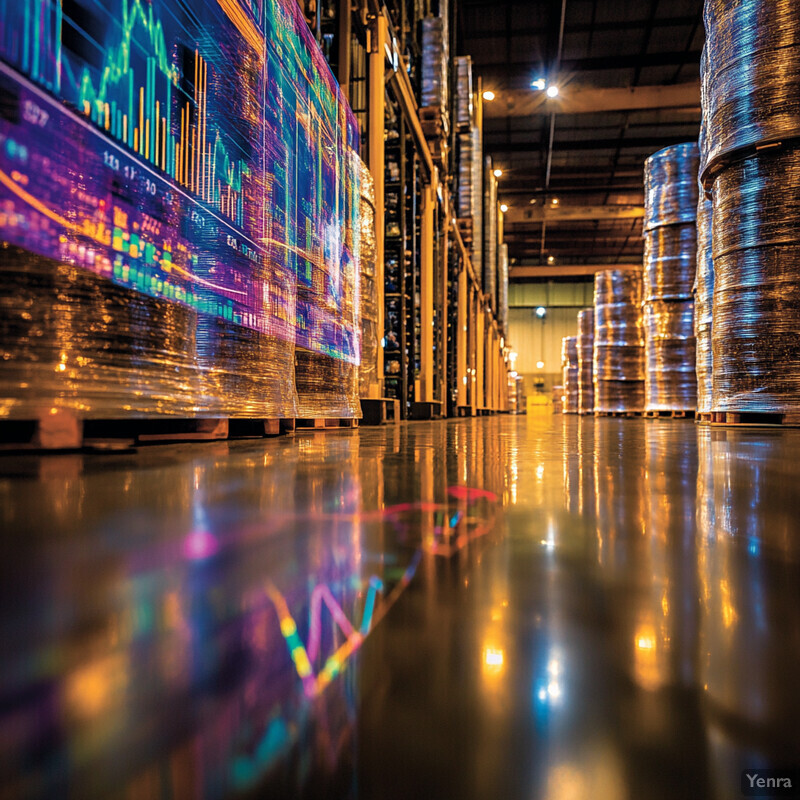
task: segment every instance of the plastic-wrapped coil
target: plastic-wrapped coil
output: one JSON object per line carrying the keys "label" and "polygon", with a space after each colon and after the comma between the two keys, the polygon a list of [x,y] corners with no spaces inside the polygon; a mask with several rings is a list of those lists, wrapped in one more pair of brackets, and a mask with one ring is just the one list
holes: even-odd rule
{"label": "plastic-wrapped coil", "polygon": [[580,413],[592,413],[594,408],[593,361],[594,339],[594,309],[585,309],[578,313],[578,335],[577,339],[579,382],[578,400]]}
{"label": "plastic-wrapped coil", "polygon": [[594,310],[595,314],[593,359],[594,405],[596,412],[644,411],[644,343],[641,313],[642,273],[630,270],[609,270],[596,273],[594,289]]}
{"label": "plastic-wrapped coil", "polygon": [[800,146],[780,150],[768,150],[729,166],[715,177],[713,188],[713,225],[712,238],[714,280],[712,341],[713,346],[712,411],[781,413],[800,409],[800,284],[798,266],[800,259]]}
{"label": "plastic-wrapped coil", "polygon": [[694,222],[658,227],[645,233],[644,264],[644,300],[682,300],[691,298],[696,269],[696,226]]}
{"label": "plastic-wrapped coil", "polygon": [[643,313],[645,332],[645,352],[646,370],[645,377],[646,407],[648,411],[694,410],[696,406],[697,385],[695,369],[696,362],[694,328],[694,303],[690,300],[680,301],[654,301],[644,304]]}
{"label": "plastic-wrapped coil", "polygon": [[562,364],[563,386],[563,400],[562,413],[577,413],[579,409],[579,376],[578,359],[577,336],[562,337]]}
{"label": "plastic-wrapped coil", "polygon": [[218,408],[203,383],[196,359],[197,313],[183,305],[143,295],[79,267],[49,259],[5,243],[0,246],[0,357],[3,368],[0,396],[0,417],[31,419],[38,410],[56,408],[72,410],[84,418],[112,418],[162,415],[199,416],[218,413]]}
{"label": "plastic-wrapped coil", "polygon": [[484,204],[483,208],[484,220],[483,230],[484,242],[483,265],[483,292],[488,295],[493,308],[497,309],[497,228],[498,220],[497,197],[497,179],[493,174],[491,157],[487,156],[485,160],[484,179]]}
{"label": "plastic-wrapped coil", "polygon": [[507,335],[508,329],[508,283],[509,279],[508,246],[505,242],[498,246],[498,310],[497,317],[502,334]]}
{"label": "plastic-wrapped coil", "polygon": [[473,122],[473,95],[472,60],[470,56],[459,56],[454,59],[456,78],[456,103],[455,120],[459,130],[469,130]]}
{"label": "plastic-wrapped coil", "polygon": [[475,124],[472,129],[472,195],[474,199],[473,212],[473,237],[471,255],[472,264],[476,275],[481,275],[483,267],[483,214],[482,210],[484,173],[482,127]]}
{"label": "plastic-wrapped coil", "polygon": [[368,397],[373,390],[377,391],[378,319],[378,295],[375,280],[376,256],[375,205],[374,182],[366,164],[359,158],[360,214],[360,240],[359,245],[361,332],[361,358],[359,366],[359,389],[361,397]]}
{"label": "plastic-wrapped coil", "polygon": [[422,62],[421,101],[422,107],[438,107],[444,112],[448,106],[448,73],[449,51],[446,29],[446,21],[440,17],[427,17],[422,20]]}
{"label": "plastic-wrapped coil", "polygon": [[712,201],[701,195],[698,203],[697,226],[697,265],[695,285],[695,327],[696,349],[697,401],[697,413],[706,413],[711,411],[713,359],[712,340],[712,313],[714,282],[714,267],[712,253]]}
{"label": "plastic-wrapped coil", "polygon": [[649,231],[656,227],[695,221],[698,192],[699,149],[695,141],[668,147],[653,154],[646,160],[644,170],[645,192],[645,208],[644,231]]}
{"label": "plastic-wrapped coil", "polygon": [[707,54],[703,64],[704,112],[708,129],[704,170],[717,159],[736,150],[763,142],[774,141],[800,136],[800,4],[795,0],[751,0],[733,3],[729,0],[707,0],[704,9]]}

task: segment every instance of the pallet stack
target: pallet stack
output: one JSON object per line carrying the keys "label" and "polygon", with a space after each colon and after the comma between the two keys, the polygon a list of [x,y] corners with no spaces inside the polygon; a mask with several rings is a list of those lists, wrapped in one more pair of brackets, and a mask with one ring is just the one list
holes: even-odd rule
{"label": "pallet stack", "polygon": [[578,353],[578,341],[576,336],[562,337],[562,378],[563,382],[562,413],[579,413],[579,376]]}
{"label": "pallet stack", "polygon": [[697,212],[699,151],[695,142],[665,148],[649,157],[645,163],[644,276],[645,382],[647,416],[685,416],[694,414],[697,396],[693,290],[697,257],[696,216]]}
{"label": "pallet stack", "polygon": [[800,423],[800,206],[800,28],[800,4],[762,0],[731,5],[723,0],[707,0],[705,10],[707,41],[702,65],[704,133],[701,173],[703,186],[713,197],[713,367],[711,409],[714,421],[730,423],[765,422],[787,424]]}
{"label": "pallet stack", "polygon": [[578,390],[578,406],[580,414],[592,414],[594,410],[593,354],[594,348],[594,309],[585,309],[578,313],[578,325],[577,350],[579,381]]}

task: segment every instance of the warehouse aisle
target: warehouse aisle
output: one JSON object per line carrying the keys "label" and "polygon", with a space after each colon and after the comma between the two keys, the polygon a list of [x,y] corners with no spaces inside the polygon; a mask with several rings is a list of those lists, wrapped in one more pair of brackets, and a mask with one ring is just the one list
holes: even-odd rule
{"label": "warehouse aisle", "polygon": [[800,657],[800,534],[796,504],[800,431],[769,429],[715,430],[680,421],[544,416],[469,419],[299,434],[291,438],[141,449],[132,453],[0,458],[0,512],[3,530],[0,778],[4,797],[121,797],[610,798],[739,797],[741,769],[800,765],[796,729],[800,700],[795,673]]}

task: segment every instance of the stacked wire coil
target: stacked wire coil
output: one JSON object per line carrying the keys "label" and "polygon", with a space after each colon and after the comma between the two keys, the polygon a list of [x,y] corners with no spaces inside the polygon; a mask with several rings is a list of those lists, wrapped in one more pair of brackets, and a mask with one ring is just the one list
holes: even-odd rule
{"label": "stacked wire coil", "polygon": [[645,164],[644,280],[645,380],[646,410],[652,412],[695,411],[697,395],[693,289],[696,271],[697,251],[696,219],[698,199],[699,150],[696,143],[686,143],[664,149],[649,157]]}
{"label": "stacked wire coil", "polygon": [[579,413],[579,373],[577,336],[562,337],[562,365],[563,387],[563,398],[562,413]]}
{"label": "stacked wire coil", "polygon": [[578,327],[577,346],[578,368],[579,375],[578,396],[579,414],[591,414],[594,410],[593,360],[594,340],[594,309],[585,309],[578,313]]}
{"label": "stacked wire coil", "polygon": [[701,193],[698,201],[697,220],[697,268],[695,282],[695,328],[696,350],[697,400],[697,414],[709,413],[711,409],[713,362],[712,337],[712,316],[714,281],[714,267],[712,253],[712,235],[711,231],[712,213],[712,202]]}
{"label": "stacked wire coil", "polygon": [[594,344],[593,357],[594,409],[599,413],[643,412],[644,408],[644,342],[641,310],[642,288],[642,273],[630,270],[608,270],[596,273],[594,287]]}
{"label": "stacked wire coil", "polygon": [[713,321],[711,333],[713,366],[710,408],[711,412],[786,414],[800,411],[800,153],[800,5],[794,0],[758,0],[732,5],[722,0],[708,0],[705,7],[706,51],[702,66],[702,96],[705,133],[703,184],[712,196]]}
{"label": "stacked wire coil", "polygon": [[703,106],[707,129],[703,158],[703,172],[719,163],[729,161],[735,154],[755,145],[800,137],[800,5],[794,0],[751,0],[735,3],[725,0],[706,0],[704,11],[706,46],[702,62]]}
{"label": "stacked wire coil", "polygon": [[798,276],[800,261],[800,146],[757,154],[730,166],[716,176],[713,191],[713,264],[714,274],[712,411],[784,413],[800,410],[800,282]]}

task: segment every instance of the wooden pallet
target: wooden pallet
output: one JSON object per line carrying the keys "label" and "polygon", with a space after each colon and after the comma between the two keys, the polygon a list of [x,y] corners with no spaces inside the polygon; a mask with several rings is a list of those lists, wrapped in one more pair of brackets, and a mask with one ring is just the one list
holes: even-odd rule
{"label": "wooden pallet", "polygon": [[770,427],[774,426],[793,427],[800,427],[800,412],[776,413],[746,412],[711,412],[707,421],[716,426]]}
{"label": "wooden pallet", "polygon": [[653,419],[658,418],[692,419],[695,417],[695,411],[690,409],[686,409],[682,410],[649,410],[645,412],[645,417]]}
{"label": "wooden pallet", "polygon": [[644,412],[638,411],[617,411],[613,412],[599,411],[595,411],[594,414],[599,417],[608,417],[631,418],[642,417]]}
{"label": "wooden pallet", "polygon": [[456,411],[456,417],[473,417],[473,410],[471,406],[457,406]]}
{"label": "wooden pallet", "polygon": [[82,419],[70,410],[52,409],[25,420],[0,420],[0,451],[12,452],[29,451],[63,451],[83,449],[116,451],[151,444],[222,441],[231,439],[262,438],[292,433],[295,429],[296,419],[262,418],[229,418],[225,417],[197,418],[168,417],[103,419]]}
{"label": "wooden pallet", "polygon": [[399,422],[400,418],[400,400],[396,398],[363,398],[360,402],[363,416],[361,422],[362,425],[379,425]]}
{"label": "wooden pallet", "polygon": [[358,427],[358,420],[353,418],[305,418],[296,420],[296,430],[323,430],[347,428],[350,429]]}
{"label": "wooden pallet", "polygon": [[696,422],[703,424],[709,424],[713,422],[713,414],[710,412],[701,412],[696,415]]}

